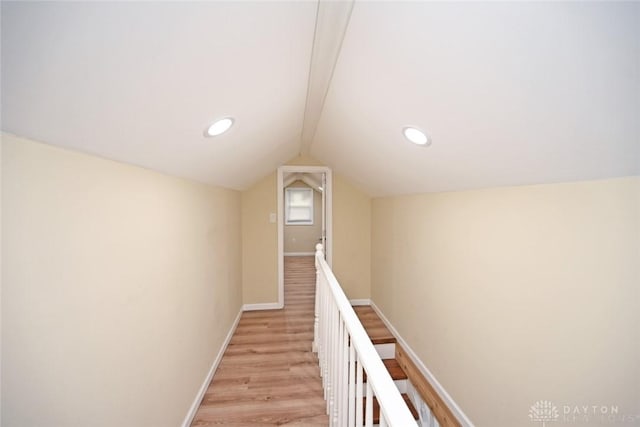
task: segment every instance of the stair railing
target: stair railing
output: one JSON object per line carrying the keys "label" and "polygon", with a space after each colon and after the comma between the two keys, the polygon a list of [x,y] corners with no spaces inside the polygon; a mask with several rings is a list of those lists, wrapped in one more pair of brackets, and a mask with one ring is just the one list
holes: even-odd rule
{"label": "stair railing", "polygon": [[[330,426],[348,427],[359,426],[373,427],[373,399],[375,396],[380,407],[380,427],[401,427],[418,426],[414,419],[346,296],[325,259],[322,244],[317,244],[316,249],[316,290],[314,336],[313,349],[318,355]],[[366,385],[363,380],[364,372],[367,377]]]}

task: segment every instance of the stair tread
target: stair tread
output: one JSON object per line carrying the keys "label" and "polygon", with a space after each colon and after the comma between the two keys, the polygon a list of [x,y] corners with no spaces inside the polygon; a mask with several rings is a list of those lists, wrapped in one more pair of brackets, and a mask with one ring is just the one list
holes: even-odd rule
{"label": "stair tread", "polygon": [[[393,380],[404,380],[409,378],[399,363],[396,359],[384,359],[383,362],[385,366],[389,372]],[[364,374],[364,382],[366,382],[367,376],[365,371]]]}
{"label": "stair tread", "polygon": [[375,311],[369,306],[353,306],[354,310],[363,325],[373,344],[381,344],[396,343],[396,339],[391,333]]}
{"label": "stair tread", "polygon": [[[400,396],[402,396],[410,411],[415,420],[419,420],[419,416],[418,412],[409,398],[408,394],[404,393]],[[377,398],[374,397],[373,402],[373,424],[379,424],[380,418],[380,407],[378,403]],[[365,407],[363,407],[363,410],[366,411]]]}

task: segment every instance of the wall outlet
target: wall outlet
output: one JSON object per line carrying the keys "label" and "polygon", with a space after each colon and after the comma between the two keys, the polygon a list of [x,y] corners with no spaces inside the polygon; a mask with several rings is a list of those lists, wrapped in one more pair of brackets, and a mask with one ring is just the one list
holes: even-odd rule
{"label": "wall outlet", "polygon": [[269,222],[272,223],[276,223],[277,218],[276,213],[270,213],[269,216]]}

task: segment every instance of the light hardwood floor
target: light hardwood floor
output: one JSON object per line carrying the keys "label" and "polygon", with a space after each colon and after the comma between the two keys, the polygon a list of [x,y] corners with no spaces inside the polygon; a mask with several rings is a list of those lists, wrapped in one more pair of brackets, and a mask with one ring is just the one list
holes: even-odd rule
{"label": "light hardwood floor", "polygon": [[192,423],[194,427],[219,425],[236,426],[328,426],[328,420],[316,354],[312,353],[315,288],[315,270],[313,257],[285,257],[285,308],[281,310],[257,311],[243,313],[237,328]]}

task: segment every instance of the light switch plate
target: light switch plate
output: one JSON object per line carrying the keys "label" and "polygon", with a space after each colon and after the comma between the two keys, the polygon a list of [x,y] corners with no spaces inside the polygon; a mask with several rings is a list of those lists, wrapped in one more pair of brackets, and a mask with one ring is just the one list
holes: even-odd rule
{"label": "light switch plate", "polygon": [[276,213],[270,213],[269,218],[269,222],[272,223],[276,223],[276,219],[277,219]]}

